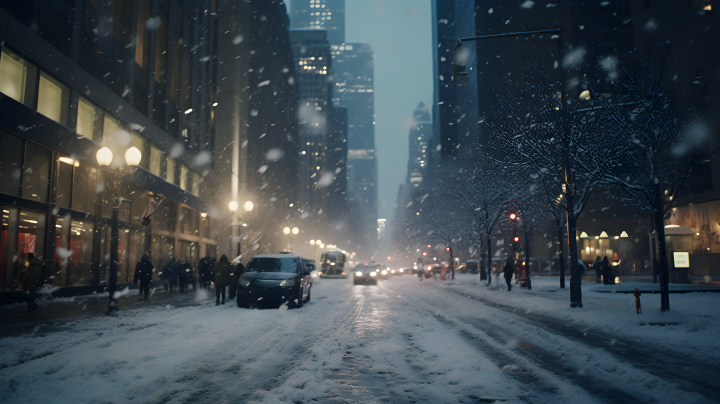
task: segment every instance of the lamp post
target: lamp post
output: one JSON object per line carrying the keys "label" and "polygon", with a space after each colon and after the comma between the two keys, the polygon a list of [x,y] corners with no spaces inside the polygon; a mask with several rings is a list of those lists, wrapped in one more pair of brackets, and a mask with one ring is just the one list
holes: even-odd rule
{"label": "lamp post", "polygon": [[[289,235],[290,239],[290,250],[292,253],[292,249],[293,239],[295,235],[299,234],[299,230],[296,226],[291,229],[289,227],[285,227],[283,230],[283,234]],[[292,235],[289,234],[293,233],[292,234]]]}
{"label": "lamp post", "polygon": [[[119,232],[118,226],[119,218],[119,205],[126,200],[115,196],[112,209],[110,259],[109,282],[108,293],[109,291],[109,298],[107,314],[111,314],[115,311],[118,311],[114,294],[117,288],[117,264],[118,256]],[[99,165],[105,167],[109,167],[113,160],[113,152],[107,147],[103,147],[96,152],[96,159]],[[140,164],[142,157],[140,150],[135,147],[131,147],[125,153],[125,160],[128,166],[136,166]],[[115,184],[116,178],[120,171],[119,168],[115,170],[115,176],[113,176],[113,185]]]}
{"label": "lamp post", "polygon": [[321,240],[310,240],[310,244],[313,248],[313,259],[317,258],[316,257],[316,253],[317,247],[319,247],[321,244]]}
{"label": "lamp post", "polygon": [[[237,202],[233,200],[229,204],[229,208],[233,215],[233,228],[236,229],[237,236],[233,235],[233,238],[237,237],[236,257],[241,255],[242,229],[242,225],[243,226],[247,225],[244,223],[240,223],[240,222],[235,214],[239,207]],[[254,208],[254,204],[250,201],[246,201],[243,206],[246,213],[250,213]]]}
{"label": "lamp post", "polygon": [[[570,120],[566,105],[567,96],[566,91],[567,86],[564,68],[560,67],[559,71],[560,79],[560,111],[562,119],[562,127],[564,148],[562,157],[563,161],[564,176],[563,193],[566,206],[567,239],[569,247],[575,245],[575,249],[570,249],[570,260],[571,280],[570,291],[571,307],[582,307],[581,278],[576,259],[577,251],[575,240],[575,229],[570,223],[570,210],[574,205],[574,179],[572,163],[567,151],[570,140]],[[562,38],[563,28],[559,25],[557,28],[537,31],[518,32],[462,38],[458,39],[452,58],[453,68],[452,81],[461,86],[468,83],[469,76],[465,71],[468,53],[462,50],[462,42],[473,41],[484,39],[518,36],[529,36],[537,34],[552,33],[557,34],[557,38],[550,38],[558,41],[558,59],[561,65],[564,59],[564,43]],[[561,263],[561,287],[564,287],[564,263]]]}

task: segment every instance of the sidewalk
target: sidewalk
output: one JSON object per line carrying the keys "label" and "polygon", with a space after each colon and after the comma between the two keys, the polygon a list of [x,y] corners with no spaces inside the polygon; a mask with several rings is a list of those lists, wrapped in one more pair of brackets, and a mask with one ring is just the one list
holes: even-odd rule
{"label": "sidewalk", "polygon": [[[9,304],[0,306],[0,338],[25,335],[32,332],[42,326],[44,331],[48,331],[52,328],[66,328],[67,324],[78,320],[106,315],[109,297],[108,293],[39,300],[40,310],[28,314],[26,303]],[[118,293],[122,295],[116,298],[117,306],[120,310],[119,314],[142,308],[152,308],[158,310],[165,310],[167,306],[176,307],[194,306],[211,303],[214,296],[214,288],[208,291],[199,290],[195,293],[190,292],[181,295],[175,294],[171,296],[161,287],[151,289],[152,294],[147,301],[140,301],[139,289],[122,289]]]}
{"label": "sidewalk", "polygon": [[[455,281],[437,282],[439,288],[491,304],[497,304],[527,314],[537,313],[539,317],[545,317],[584,329],[589,333],[594,330],[615,336],[628,343],[651,344],[658,349],[666,349],[704,361],[713,361],[720,365],[720,354],[717,336],[720,332],[720,293],[708,293],[707,288],[714,292],[718,289],[705,285],[670,284],[670,312],[660,312],[660,295],[653,292],[660,285],[644,282],[625,282],[613,285],[606,285],[594,283],[582,283],[583,308],[573,308],[569,306],[569,279],[566,278],[565,288],[559,288],[559,278],[532,278],[532,290],[521,288],[513,282],[512,291],[508,292],[503,278],[499,285],[494,277],[492,287],[487,287],[485,282],[480,283],[477,275],[458,274]],[[635,286],[641,290],[642,314],[636,314],[635,297],[627,292],[634,292]]]}

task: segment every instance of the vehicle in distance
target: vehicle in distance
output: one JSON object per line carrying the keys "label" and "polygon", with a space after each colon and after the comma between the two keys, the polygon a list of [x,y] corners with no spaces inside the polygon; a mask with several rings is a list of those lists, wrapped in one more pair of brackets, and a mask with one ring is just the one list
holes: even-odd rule
{"label": "vehicle in distance", "polygon": [[347,278],[346,256],[341,250],[329,250],[321,254],[321,266],[319,276],[325,278]]}
{"label": "vehicle in distance", "polygon": [[479,273],[479,260],[477,259],[468,259],[465,265],[465,271],[463,272],[469,272],[467,273],[475,274]]}
{"label": "vehicle in distance", "polygon": [[391,268],[389,267],[385,267],[382,265],[376,265],[376,269],[378,273],[378,278],[382,280],[386,280],[389,279]]}
{"label": "vehicle in distance", "polygon": [[378,275],[376,266],[364,263],[355,267],[353,271],[353,282],[355,285],[364,284],[370,284],[377,285]]}
{"label": "vehicle in distance", "polygon": [[286,303],[289,308],[299,308],[311,298],[312,277],[310,273],[312,266],[301,257],[294,254],[278,254],[274,255],[259,255],[252,258],[246,268],[246,272],[239,278],[237,297],[237,307],[266,306],[279,306]]}

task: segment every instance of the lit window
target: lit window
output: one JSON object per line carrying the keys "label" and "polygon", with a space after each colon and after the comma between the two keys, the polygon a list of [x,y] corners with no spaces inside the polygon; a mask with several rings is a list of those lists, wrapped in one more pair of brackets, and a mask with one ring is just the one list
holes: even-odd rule
{"label": "lit window", "polygon": [[19,56],[3,47],[0,59],[0,92],[16,100],[29,106],[34,107],[34,95],[36,79],[36,68]]}
{"label": "lit window", "polygon": [[157,176],[161,176],[162,172],[162,162],[165,157],[161,150],[154,146],[150,146],[149,171]]}
{"label": "lit window", "polygon": [[98,108],[81,96],[78,104],[77,125],[76,130],[77,134],[84,136],[92,140],[100,140],[103,118],[103,112]]}
{"label": "lit window", "polygon": [[51,119],[65,125],[67,118],[67,108],[69,100],[69,89],[53,78],[41,71],[38,92],[38,100],[37,111]]}
{"label": "lit window", "polygon": [[170,183],[175,183],[175,162],[173,159],[169,158],[167,160],[165,180]]}
{"label": "lit window", "polygon": [[103,134],[103,141],[106,141],[112,133],[120,129],[120,125],[118,120],[108,115],[104,115]]}
{"label": "lit window", "polygon": [[195,172],[193,172],[192,187],[192,194],[199,197],[199,192],[200,192],[199,188],[200,182],[200,178],[201,178],[199,174]]}
{"label": "lit window", "polygon": [[183,164],[181,164],[180,169],[181,167],[180,178],[180,185],[181,189],[187,191],[189,187],[188,188],[189,171],[187,167]]}

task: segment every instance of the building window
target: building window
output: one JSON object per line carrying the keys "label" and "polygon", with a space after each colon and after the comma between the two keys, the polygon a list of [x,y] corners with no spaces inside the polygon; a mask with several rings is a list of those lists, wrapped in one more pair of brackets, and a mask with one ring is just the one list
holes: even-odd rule
{"label": "building window", "polygon": [[157,30],[156,43],[155,68],[155,80],[163,90],[165,88],[167,53],[167,34],[168,30],[166,12],[161,8],[158,13],[158,17],[160,21],[160,25]]}
{"label": "building window", "polygon": [[67,120],[67,111],[69,99],[69,89],[58,81],[41,70],[38,89],[38,96],[37,111],[51,119],[64,125]]}
{"label": "building window", "polygon": [[176,33],[172,40],[172,53],[171,80],[170,95],[173,100],[177,103],[179,100],[180,74],[181,46],[180,48],[178,35]]}
{"label": "building window", "polygon": [[37,74],[37,70],[35,66],[8,49],[3,47],[0,59],[0,92],[22,103],[34,108],[35,104],[35,94]]}
{"label": "building window", "polygon": [[163,163],[164,158],[165,160],[165,155],[160,149],[156,147],[151,145],[150,148],[149,171],[159,177],[163,177],[162,169]]}
{"label": "building window", "polygon": [[59,206],[70,208],[71,204],[72,184],[73,168],[75,164],[79,164],[79,162],[75,162],[74,160],[64,156],[58,156],[56,163],[56,170],[55,203]]}
{"label": "building window", "polygon": [[108,142],[110,135],[120,129],[120,124],[118,120],[108,115],[104,115],[103,134],[103,142]]}
{"label": "building window", "polygon": [[166,173],[165,177],[166,181],[170,183],[175,184],[175,162],[173,159],[169,158],[167,160],[166,169]]}
{"label": "building window", "polygon": [[192,190],[192,194],[199,197],[200,195],[200,184],[201,176],[197,173],[193,172]]}
{"label": "building window", "polygon": [[188,167],[181,163],[180,168],[180,188],[186,191],[188,191],[188,186],[189,172]]}
{"label": "building window", "polygon": [[138,8],[137,29],[135,53],[135,61],[137,65],[143,69],[146,69],[149,56],[149,46],[150,36],[146,24],[150,17],[150,12],[151,0],[139,0]]}
{"label": "building window", "polygon": [[133,130],[131,132],[132,136],[132,140],[128,146],[128,148],[132,147],[136,147],[141,153],[142,159],[141,157],[141,162],[139,166],[143,167],[147,167],[147,161],[149,160],[146,151],[146,143],[145,138],[141,136],[139,132]]}
{"label": "building window", "polygon": [[22,171],[22,155],[23,139],[10,135],[4,132],[0,131],[0,160],[3,164],[0,164],[0,193],[8,194],[15,196],[19,196],[20,188],[20,183]]}
{"label": "building window", "polygon": [[103,121],[103,111],[84,98],[80,96],[78,106],[77,125],[76,132],[81,135],[92,140],[100,141],[102,136],[104,119]]}
{"label": "building window", "polygon": [[49,172],[51,156],[51,151],[31,143],[26,142],[26,146],[25,157],[22,175],[22,187],[21,196],[28,199],[36,200],[42,202],[47,202],[49,183]]}
{"label": "building window", "polygon": [[81,163],[75,169],[75,173],[73,182],[72,209],[92,214],[95,214],[95,202],[98,189],[97,183],[98,181],[98,168]]}

